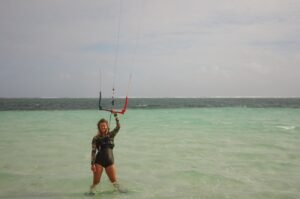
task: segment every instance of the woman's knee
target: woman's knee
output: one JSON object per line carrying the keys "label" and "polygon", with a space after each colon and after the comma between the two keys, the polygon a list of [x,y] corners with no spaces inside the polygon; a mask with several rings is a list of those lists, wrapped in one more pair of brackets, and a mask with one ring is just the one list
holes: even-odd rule
{"label": "woman's knee", "polygon": [[98,174],[94,174],[93,184],[97,185],[98,183],[99,185],[100,179],[101,176]]}
{"label": "woman's knee", "polygon": [[96,179],[94,182],[95,186],[96,185],[100,183],[100,179]]}
{"label": "woman's knee", "polygon": [[94,173],[94,184],[99,184],[101,177],[103,169],[103,167],[99,165],[96,165],[96,171]]}

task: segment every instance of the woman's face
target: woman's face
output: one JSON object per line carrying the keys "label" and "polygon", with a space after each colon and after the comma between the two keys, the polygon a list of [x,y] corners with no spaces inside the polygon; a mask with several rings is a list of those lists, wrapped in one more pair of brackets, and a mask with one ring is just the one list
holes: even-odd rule
{"label": "woman's face", "polygon": [[107,128],[108,130],[107,123],[103,122],[101,123],[100,123],[99,127],[100,133],[107,133]]}

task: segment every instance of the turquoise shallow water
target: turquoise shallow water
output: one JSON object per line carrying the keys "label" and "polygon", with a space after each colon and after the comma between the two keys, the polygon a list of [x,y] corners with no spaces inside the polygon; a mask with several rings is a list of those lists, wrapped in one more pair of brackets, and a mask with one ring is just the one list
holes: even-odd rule
{"label": "turquoise shallow water", "polygon": [[[129,110],[121,119],[121,130],[115,140],[116,146],[114,150],[119,179],[122,186],[127,188],[129,192],[125,194],[115,192],[104,174],[96,196],[91,198],[224,198],[300,198],[300,109],[270,108],[266,109],[250,108],[183,108],[179,109]],[[0,198],[90,198],[84,195],[91,183],[90,160],[90,142],[96,131],[96,123],[102,117],[108,117],[106,113],[90,110],[78,110],[74,111],[0,111]]]}

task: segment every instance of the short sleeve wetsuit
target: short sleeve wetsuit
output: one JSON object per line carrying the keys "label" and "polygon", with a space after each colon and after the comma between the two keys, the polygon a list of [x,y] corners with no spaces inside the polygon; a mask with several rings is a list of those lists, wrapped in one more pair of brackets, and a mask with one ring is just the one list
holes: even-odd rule
{"label": "short sleeve wetsuit", "polygon": [[112,131],[107,133],[108,134],[104,136],[99,134],[93,137],[92,144],[91,162],[92,166],[94,164],[98,164],[105,168],[114,164],[113,147],[114,149],[114,139],[115,135],[119,132],[120,126],[118,119],[117,121],[116,119],[117,125]]}

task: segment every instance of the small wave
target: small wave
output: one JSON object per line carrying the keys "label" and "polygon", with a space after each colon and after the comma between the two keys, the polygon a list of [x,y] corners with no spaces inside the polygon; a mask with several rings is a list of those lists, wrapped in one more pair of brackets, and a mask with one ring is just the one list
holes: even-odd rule
{"label": "small wave", "polygon": [[280,128],[286,130],[291,130],[295,129],[295,126],[277,126],[275,127]]}
{"label": "small wave", "polygon": [[143,108],[144,107],[148,107],[148,105],[146,104],[137,104],[136,107]]}

